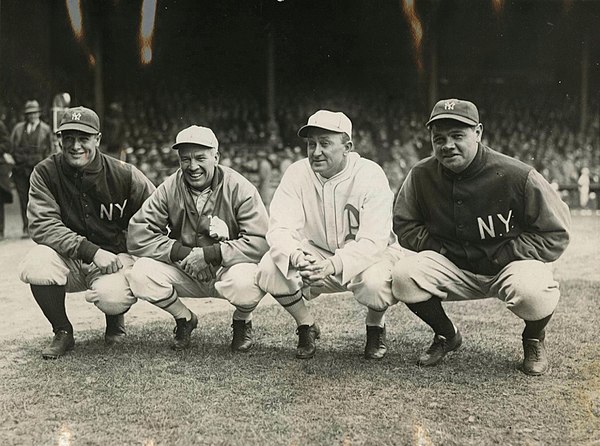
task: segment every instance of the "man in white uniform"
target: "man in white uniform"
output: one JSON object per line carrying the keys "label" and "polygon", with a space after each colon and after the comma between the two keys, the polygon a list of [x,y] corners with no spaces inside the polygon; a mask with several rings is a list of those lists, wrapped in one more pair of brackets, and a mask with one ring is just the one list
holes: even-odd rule
{"label": "man in white uniform", "polygon": [[368,308],[366,320],[367,336],[365,355],[366,359],[382,359],[386,353],[384,314],[387,308],[397,302],[391,294],[391,269],[395,261],[402,257],[402,251],[392,230],[392,214],[393,194],[381,167],[353,152],[352,123],[344,113],[321,110],[310,116],[307,124],[299,130],[298,135],[306,139],[308,157],[294,163],[285,172],[270,204],[270,219],[267,239],[270,249],[260,262],[257,277],[258,286],[272,295],[296,320],[299,338],[296,357],[302,359],[314,357],[320,331],[304,301],[325,293],[352,291],[356,299]]}

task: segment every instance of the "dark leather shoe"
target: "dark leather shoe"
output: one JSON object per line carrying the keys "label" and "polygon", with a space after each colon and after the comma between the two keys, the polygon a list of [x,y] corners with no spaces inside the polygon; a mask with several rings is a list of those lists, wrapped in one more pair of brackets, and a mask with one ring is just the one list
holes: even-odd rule
{"label": "dark leather shoe", "polygon": [[436,334],[432,343],[426,352],[422,355],[420,357],[417,364],[421,366],[433,366],[439,363],[446,355],[446,354],[459,348],[462,343],[462,336],[457,328],[455,336],[447,340],[444,336]]}
{"label": "dark leather shoe", "polygon": [[190,347],[191,341],[191,332],[197,327],[198,323],[198,319],[195,313],[191,312],[192,317],[189,321],[184,318],[176,319],[176,326],[174,330],[174,341],[172,345],[172,349],[177,351],[184,350]]}
{"label": "dark leather shoe", "polygon": [[298,327],[296,332],[299,337],[296,354],[296,358],[301,359],[308,359],[314,357],[316,350],[316,339],[320,339],[320,330],[317,324],[315,323],[312,325],[302,325]]}
{"label": "dark leather shoe", "polygon": [[364,355],[366,359],[374,359],[378,360],[383,359],[387,352],[386,339],[386,327],[371,326],[367,326],[366,329],[367,337]]}
{"label": "dark leather shoe", "polygon": [[108,346],[123,342],[126,335],[124,313],[117,315],[105,315],[106,317],[105,344]]}
{"label": "dark leather shoe", "polygon": [[63,330],[59,330],[55,334],[51,344],[42,351],[42,355],[43,359],[57,359],[68,351],[73,349],[75,344],[73,334]]}
{"label": "dark leather shoe", "polygon": [[544,340],[532,339],[523,339],[524,358],[522,366],[522,371],[526,374],[532,376],[537,376],[545,374],[549,368],[549,364],[546,353],[544,342]]}
{"label": "dark leather shoe", "polygon": [[253,345],[253,332],[252,321],[247,322],[242,320],[233,320],[232,326],[233,330],[233,336],[231,344],[231,350],[239,352],[245,352],[249,350]]}

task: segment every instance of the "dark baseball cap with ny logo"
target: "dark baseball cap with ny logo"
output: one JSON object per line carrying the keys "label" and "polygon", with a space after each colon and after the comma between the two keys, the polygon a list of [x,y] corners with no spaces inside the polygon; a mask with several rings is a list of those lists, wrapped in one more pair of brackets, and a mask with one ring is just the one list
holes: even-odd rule
{"label": "dark baseball cap with ny logo", "polygon": [[69,130],[75,130],[91,134],[97,134],[100,130],[100,123],[98,115],[92,110],[85,107],[80,106],[76,107],[70,108],[65,111],[62,117],[56,133]]}
{"label": "dark baseball cap with ny logo", "polygon": [[479,113],[475,104],[469,101],[456,99],[445,99],[437,102],[433,108],[429,120],[426,124],[426,127],[430,127],[433,122],[443,119],[449,119],[454,120],[473,126],[479,125]]}

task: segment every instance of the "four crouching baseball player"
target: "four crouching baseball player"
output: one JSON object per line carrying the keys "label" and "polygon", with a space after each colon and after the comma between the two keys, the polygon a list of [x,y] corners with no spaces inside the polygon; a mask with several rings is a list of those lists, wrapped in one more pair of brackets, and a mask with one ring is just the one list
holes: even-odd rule
{"label": "four crouching baseball player", "polygon": [[442,309],[441,301],[464,300],[497,297],[516,315],[526,322],[522,337],[524,356],[522,371],[529,375],[543,375],[549,367],[544,344],[546,326],[559,300],[559,285],[554,279],[549,264],[559,258],[569,243],[570,214],[568,207],[542,176],[529,165],[499,153],[480,143],[483,129],[476,106],[471,102],[455,99],[441,100],[434,106],[428,123],[434,155],[415,165],[404,182],[394,207],[394,229],[402,246],[418,252],[416,256],[401,259],[393,270],[393,293],[435,331],[433,343],[417,362],[423,366],[434,366],[449,352],[457,349],[462,344],[462,335]]}
{"label": "four crouching baseball player", "polygon": [[129,227],[128,248],[132,254],[139,256],[129,275],[130,286],[135,296],[148,301],[170,313],[176,321],[173,349],[182,350],[190,346],[192,332],[198,324],[198,317],[184,305],[178,297],[224,297],[236,308],[233,315],[233,339],[231,345],[232,351],[246,351],[253,346],[252,312],[265,294],[255,283],[257,264],[268,248],[265,238],[268,222],[267,212],[256,188],[240,174],[228,167],[219,165],[218,141],[212,130],[206,127],[192,126],[180,131],[172,148],[178,151],[180,169],[164,181],[131,220]]}
{"label": "four crouching baseball player", "polygon": [[325,293],[352,291],[359,302],[368,307],[366,320],[367,340],[364,356],[369,359],[382,359],[386,353],[384,314],[387,308],[397,302],[391,294],[391,268],[403,253],[392,230],[391,214],[393,198],[387,179],[381,167],[353,152],[351,120],[344,113],[321,110],[311,116],[297,134],[306,139],[308,157],[293,164],[287,169],[273,197],[270,207],[270,219],[267,237],[270,249],[260,262],[257,280],[259,286],[274,297],[294,318],[297,324],[298,343],[296,357],[302,359],[314,357],[320,331],[304,301]]}
{"label": "four crouching baseball player", "polygon": [[83,107],[74,107],[65,112],[57,129],[62,152],[51,156],[38,164],[32,172],[27,211],[30,237],[37,244],[27,255],[20,266],[20,277],[23,282],[30,284],[34,298],[51,324],[55,334],[52,342],[41,354],[46,359],[55,359],[74,347],[73,327],[65,313],[65,292],[86,291],[86,299],[106,314],[105,342],[111,344],[120,341],[125,333],[123,314],[136,302],[124,274],[133,264],[134,260],[126,251],[126,232],[129,220],[154,189],[152,183],[135,167],[104,155],[98,149],[101,138],[99,118],[93,110]]}

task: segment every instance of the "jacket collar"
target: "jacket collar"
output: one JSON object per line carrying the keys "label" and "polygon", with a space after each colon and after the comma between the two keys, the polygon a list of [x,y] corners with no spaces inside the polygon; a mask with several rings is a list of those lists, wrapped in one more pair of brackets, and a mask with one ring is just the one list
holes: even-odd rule
{"label": "jacket collar", "polygon": [[64,155],[61,155],[61,163],[63,171],[67,176],[71,177],[86,176],[90,176],[99,173],[102,169],[102,154],[98,148],[97,150],[94,159],[86,166],[82,169],[75,168],[67,163],[64,158]]}

